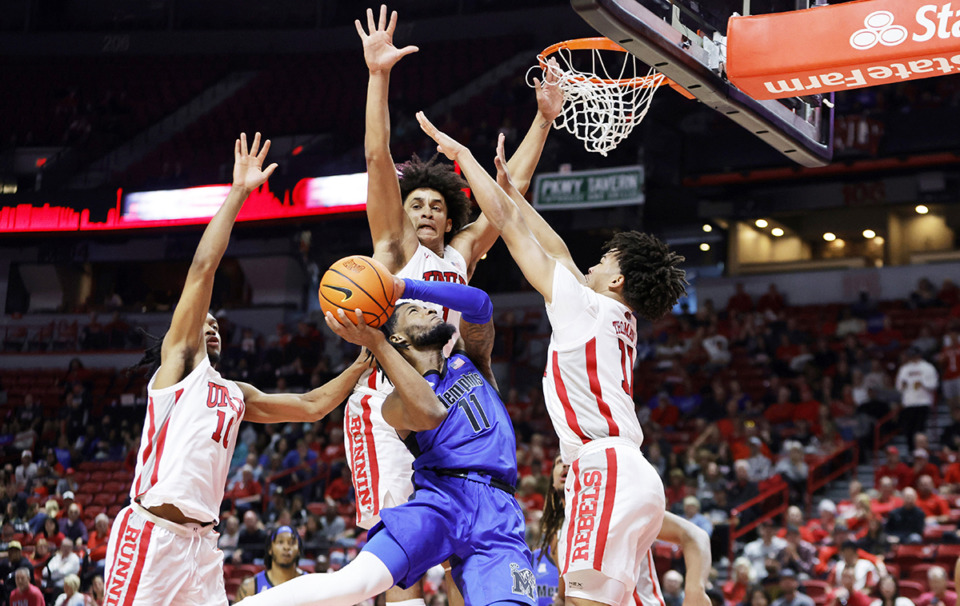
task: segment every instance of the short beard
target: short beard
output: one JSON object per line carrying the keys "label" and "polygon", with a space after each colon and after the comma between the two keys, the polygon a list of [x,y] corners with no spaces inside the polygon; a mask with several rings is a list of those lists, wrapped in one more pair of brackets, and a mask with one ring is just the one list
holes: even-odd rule
{"label": "short beard", "polygon": [[288,569],[295,568],[297,565],[300,556],[295,556],[297,557],[292,558],[290,562],[285,564],[280,562],[275,559],[273,561],[273,565],[279,568]]}
{"label": "short beard", "polygon": [[411,335],[410,340],[413,345],[420,348],[424,348],[438,345],[442,347],[447,344],[456,332],[456,327],[449,323],[443,322],[424,332],[415,336]]}
{"label": "short beard", "polygon": [[208,359],[211,365],[214,366],[218,365],[221,359],[221,354],[214,352],[208,350]]}

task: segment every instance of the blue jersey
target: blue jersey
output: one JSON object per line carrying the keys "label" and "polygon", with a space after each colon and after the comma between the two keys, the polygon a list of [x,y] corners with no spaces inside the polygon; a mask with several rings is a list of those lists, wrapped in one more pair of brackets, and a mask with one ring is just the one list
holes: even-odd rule
{"label": "blue jersey", "polygon": [[441,372],[431,371],[424,376],[448,411],[447,416],[436,429],[411,433],[405,441],[415,457],[414,470],[431,469],[460,469],[480,472],[515,487],[517,481],[516,440],[511,420],[497,391],[485,378],[465,354],[456,351],[448,358]]}
{"label": "blue jersey", "polygon": [[[267,576],[266,570],[264,570],[255,575],[255,594],[258,594],[271,588],[274,587]],[[303,570],[297,570],[300,575],[306,574]]]}
{"label": "blue jersey", "polygon": [[537,585],[538,606],[552,606],[559,587],[559,571],[553,560],[549,551],[541,556],[541,550],[537,549],[533,553],[532,563]]}

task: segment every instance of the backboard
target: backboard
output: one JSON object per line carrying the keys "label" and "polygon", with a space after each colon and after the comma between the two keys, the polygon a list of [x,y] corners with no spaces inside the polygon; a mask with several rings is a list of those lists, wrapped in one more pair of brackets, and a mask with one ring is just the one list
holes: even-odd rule
{"label": "backboard", "polygon": [[[724,71],[726,52],[726,19],[735,14],[749,14],[752,0],[727,0],[722,2],[681,0],[571,0],[571,5],[582,18],[601,34],[618,43],[640,59],[683,87],[703,103],[726,116],[797,163],[809,167],[829,165],[833,151],[833,118],[832,95],[761,101],[749,97],[726,79]],[[797,0],[777,9],[807,8],[807,0]],[[784,0],[767,0],[766,5],[785,4]],[[761,5],[763,1],[753,0],[754,5]]]}

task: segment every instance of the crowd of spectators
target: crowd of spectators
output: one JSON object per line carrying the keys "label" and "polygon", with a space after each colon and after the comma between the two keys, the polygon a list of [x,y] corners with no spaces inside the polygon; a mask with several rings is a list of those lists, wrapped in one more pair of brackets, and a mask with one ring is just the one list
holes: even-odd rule
{"label": "crowd of spectators", "polygon": [[[909,339],[877,304],[862,301],[812,323],[797,313],[773,285],[756,302],[740,287],[722,311],[708,302],[699,310],[670,317],[647,328],[638,346],[637,385],[638,414],[645,430],[644,452],[663,477],[668,507],[712,536],[714,559],[721,564],[728,549],[732,510],[784,481],[795,503],[804,503],[810,464],[856,441],[870,447],[872,425],[891,410],[902,415],[911,398],[944,389],[959,376],[960,336],[949,312]],[[85,462],[112,462],[133,477],[143,414],[137,406],[107,406],[103,417],[90,415],[97,393],[95,374],[76,362],[57,381],[61,402],[53,419],[27,395],[21,405],[3,408],[0,442],[8,464],[0,472],[0,498],[7,541],[0,537],[0,550],[17,542],[37,572],[33,578],[51,600],[70,591],[69,574],[76,574],[82,591],[90,591],[102,571],[103,543],[112,521],[106,513],[88,518],[75,500],[77,466]],[[921,541],[932,524],[945,525],[954,520],[944,496],[960,492],[960,409],[951,391],[953,423],[932,443],[921,418],[908,458],[892,447],[876,464],[876,486],[867,489],[852,481],[849,499],[836,504],[821,502],[816,518],[805,522],[803,508],[792,506],[783,525],[765,519],[740,547],[732,566],[729,605],[744,600],[751,585],[773,575],[783,595],[767,591],[768,602],[788,595],[791,583],[819,578],[841,587],[845,565],[859,571],[895,544]],[[221,546],[230,564],[260,564],[266,536],[278,525],[296,526],[304,539],[304,562],[319,568],[338,566],[351,557],[365,536],[354,523],[354,498],[343,441],[342,410],[312,424],[243,425],[235,452],[221,516]],[[224,376],[249,381],[268,391],[301,391],[320,385],[333,377],[353,354],[337,340],[328,339],[309,318],[267,337],[219,318],[225,349],[221,365]],[[533,539],[557,447],[536,383],[507,385],[505,403],[518,431],[518,495]],[[920,309],[951,306],[949,286],[931,297],[919,294],[900,305]],[[936,362],[932,387],[910,376],[910,364]],[[763,516],[762,506],[738,511],[740,524]],[[82,329],[85,343],[102,345],[101,330]],[[870,587],[877,585],[885,569],[875,564],[878,573],[865,576]],[[4,581],[7,592],[17,586],[12,568]],[[15,546],[0,565],[17,559]],[[848,560],[850,543],[862,557]]]}

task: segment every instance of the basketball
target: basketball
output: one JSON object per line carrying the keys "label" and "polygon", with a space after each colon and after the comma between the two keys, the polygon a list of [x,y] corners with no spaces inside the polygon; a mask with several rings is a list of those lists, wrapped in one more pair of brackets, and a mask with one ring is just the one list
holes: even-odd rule
{"label": "basketball", "polygon": [[320,283],[318,296],[322,311],[336,314],[337,309],[344,309],[350,321],[354,321],[354,309],[361,309],[367,324],[372,327],[381,327],[393,313],[395,302],[393,276],[381,263],[369,257],[358,255],[354,255],[338,260],[326,271]]}

